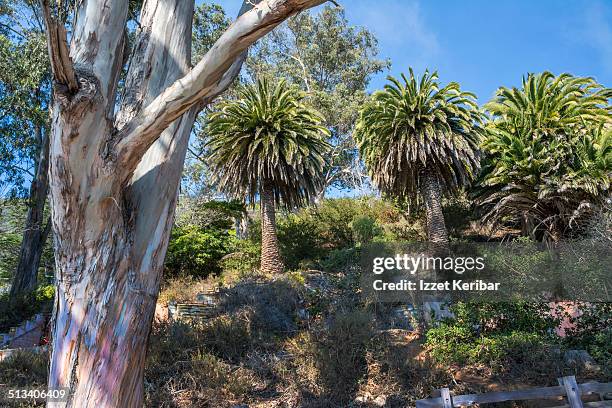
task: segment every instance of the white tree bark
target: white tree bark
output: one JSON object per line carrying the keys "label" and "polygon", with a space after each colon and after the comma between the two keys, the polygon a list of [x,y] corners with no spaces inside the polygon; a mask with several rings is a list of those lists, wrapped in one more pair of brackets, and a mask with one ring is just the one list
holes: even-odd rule
{"label": "white tree bark", "polygon": [[191,128],[198,110],[226,88],[237,74],[248,46],[293,14],[306,8],[321,4],[324,0],[265,0],[255,6],[247,1],[242,15],[194,68],[190,70],[191,30],[194,2],[185,0],[145,0],[141,15],[141,26],[118,112],[116,108],[117,84],[124,58],[127,0],[84,0],[79,2],[69,53],[61,27],[46,13],[49,46],[55,82],[50,155],[50,192],[56,256],[57,287],[49,387],[68,387],[72,396],[67,402],[47,404],[59,407],[141,407],[143,402],[143,374],[147,340],[158,294],[162,267],[174,214],[177,192]]}

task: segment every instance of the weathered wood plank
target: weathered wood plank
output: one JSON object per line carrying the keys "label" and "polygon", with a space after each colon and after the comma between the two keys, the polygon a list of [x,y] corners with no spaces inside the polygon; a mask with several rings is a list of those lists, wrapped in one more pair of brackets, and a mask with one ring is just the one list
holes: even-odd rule
{"label": "weathered wood plank", "polygon": [[[452,403],[451,407],[463,407],[473,405],[479,403],[490,403],[525,400],[534,400],[568,396],[564,379],[560,379],[561,386],[532,388],[533,389],[502,392],[495,392],[483,394],[475,394],[456,396],[451,399]],[[579,399],[580,395],[592,394],[596,393],[601,394],[612,392],[612,383],[586,383],[577,385],[574,377],[568,377],[568,383],[574,386]],[[442,397],[431,398],[417,401],[416,408],[445,408],[444,393],[446,389],[441,389]],[[605,407],[612,406],[612,403],[606,401],[602,404],[598,403],[583,403],[577,407]]]}
{"label": "weathered wood plank", "polygon": [[[588,402],[582,404],[586,408],[611,408],[612,406],[612,401],[597,401],[593,402]],[[568,405],[561,405],[563,406],[551,407],[554,408],[572,408]]]}
{"label": "weathered wood plank", "polygon": [[579,385],[580,390],[582,394],[592,394],[594,393],[603,394],[612,392],[612,383],[606,383],[590,382],[588,383],[584,383]]}
{"label": "weathered wood plank", "polygon": [[442,404],[443,408],[453,408],[453,403],[451,398],[450,391],[448,388],[445,388],[441,389],[441,394]]}
{"label": "weathered wood plank", "polygon": [[565,392],[564,388],[559,386],[553,387],[543,387],[524,390],[501,392],[495,392],[483,394],[475,394],[459,396],[455,396],[453,402],[455,407],[468,406],[480,403],[488,403],[514,401],[536,399],[544,399],[564,396]]}
{"label": "weathered wood plank", "polygon": [[575,376],[567,376],[562,378],[562,382],[564,387],[569,404],[571,408],[583,408],[583,404],[581,398],[581,392],[579,387],[576,382]]}

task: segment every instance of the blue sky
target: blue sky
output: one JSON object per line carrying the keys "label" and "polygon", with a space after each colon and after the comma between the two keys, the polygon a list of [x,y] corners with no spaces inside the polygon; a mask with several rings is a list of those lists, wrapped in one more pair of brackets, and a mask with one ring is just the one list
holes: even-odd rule
{"label": "blue sky", "polygon": [[[392,62],[391,74],[397,75],[412,66],[419,72],[427,68],[439,70],[441,82],[458,81],[463,89],[477,93],[481,103],[489,99],[500,85],[509,86],[519,85],[523,73],[549,70],[556,74],[566,72],[582,76],[592,76],[608,87],[612,86],[612,0],[467,0],[463,1],[445,0],[339,0],[352,24],[364,26],[375,33],[380,43],[381,56],[390,58]],[[236,16],[242,0],[217,0],[231,16]],[[371,87],[374,89],[383,85],[386,73],[374,79]]]}

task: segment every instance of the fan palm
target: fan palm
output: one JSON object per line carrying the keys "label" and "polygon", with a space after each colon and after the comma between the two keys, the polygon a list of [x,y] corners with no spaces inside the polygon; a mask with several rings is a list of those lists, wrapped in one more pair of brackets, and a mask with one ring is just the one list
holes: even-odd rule
{"label": "fan palm", "polygon": [[207,146],[209,153],[208,161],[219,188],[232,197],[246,199],[253,205],[258,195],[260,199],[262,222],[262,245],[261,268],[264,272],[277,273],[283,270],[276,231],[275,210],[278,205],[294,208],[311,201],[322,186],[322,170],[325,163],[324,156],[330,147],[325,140],[329,131],[322,126],[323,120],[320,114],[307,106],[304,102],[305,95],[283,81],[273,86],[266,80],[260,80],[255,84],[243,87],[238,91],[238,99],[220,103],[219,110],[211,114],[207,131],[209,136]]}
{"label": "fan palm", "polygon": [[484,220],[495,225],[505,222],[520,224],[523,233],[535,239],[558,239],[592,211],[608,194],[612,167],[611,144],[609,127],[612,122],[612,109],[608,101],[612,92],[591,79],[562,74],[556,77],[548,71],[538,75],[530,74],[523,80],[521,89],[500,88],[495,99],[485,106],[494,118],[487,128],[488,134],[482,148],[487,154],[480,178],[482,186],[476,193],[486,211]]}
{"label": "fan palm", "polygon": [[388,76],[389,83],[380,91],[374,93],[370,102],[362,109],[356,131],[357,144],[373,182],[384,195],[401,199],[413,199],[420,195],[425,206],[428,238],[430,242],[447,246],[448,236],[442,211],[441,200],[443,195],[451,193],[471,182],[478,168],[478,145],[480,137],[482,116],[475,102],[475,94],[461,91],[458,83],[452,82],[441,88],[437,74],[427,72],[418,80],[410,68],[410,77],[402,76],[402,81]]}

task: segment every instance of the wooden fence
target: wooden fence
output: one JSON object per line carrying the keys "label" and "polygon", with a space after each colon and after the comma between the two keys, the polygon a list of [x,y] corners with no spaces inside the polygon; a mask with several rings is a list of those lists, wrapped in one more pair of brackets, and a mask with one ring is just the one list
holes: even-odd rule
{"label": "wooden fence", "polygon": [[440,396],[435,398],[420,400],[416,402],[416,408],[443,408],[468,407],[477,404],[482,404],[515,401],[544,399],[565,397],[567,403],[559,407],[580,408],[587,407],[591,408],[608,407],[612,407],[612,401],[582,402],[582,396],[597,394],[601,400],[605,394],[612,393],[612,383],[601,383],[591,382],[578,385],[574,376],[559,378],[559,386],[528,389],[524,390],[504,392],[494,392],[482,394],[475,394],[455,396],[451,396],[448,388],[439,389]]}

